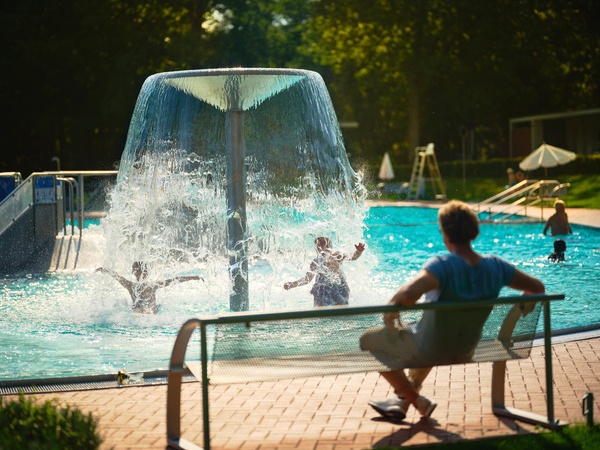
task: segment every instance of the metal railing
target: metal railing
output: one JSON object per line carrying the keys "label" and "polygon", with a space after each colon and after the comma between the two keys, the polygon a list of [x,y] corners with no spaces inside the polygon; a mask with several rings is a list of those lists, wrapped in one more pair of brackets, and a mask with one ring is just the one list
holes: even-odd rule
{"label": "metal railing", "polygon": [[477,212],[487,214],[485,220],[497,220],[496,217],[503,216],[499,221],[507,221],[512,217],[521,213],[527,216],[527,207],[540,206],[541,216],[540,220],[543,220],[544,203],[558,200],[570,185],[569,183],[560,184],[557,180],[523,180],[517,184],[471,207]]}
{"label": "metal railing", "polygon": [[26,212],[27,210],[33,206],[34,201],[33,178],[29,177],[24,181],[13,191],[5,198],[0,203],[0,235]]}
{"label": "metal railing", "polygon": [[193,374],[185,362],[185,356],[189,341],[197,327],[200,332],[200,354],[202,399],[204,446],[206,450],[210,449],[209,386],[208,365],[207,327],[213,325],[242,323],[249,327],[252,322],[282,321],[296,319],[323,318],[349,316],[400,311],[423,310],[451,310],[490,307],[500,304],[520,304],[532,302],[542,302],[544,315],[543,327],[544,333],[547,416],[541,416],[527,412],[505,407],[504,402],[505,361],[495,362],[492,377],[492,387],[493,413],[551,427],[562,426],[554,418],[554,408],[552,374],[551,334],[550,313],[550,301],[564,299],[564,294],[542,294],[505,297],[477,302],[443,303],[428,303],[405,306],[388,305],[356,307],[329,307],[306,310],[279,312],[233,313],[188,320],[180,329],[174,345],[169,367],[167,398],[167,437],[168,445],[175,448],[199,448],[196,444],[181,437],[181,385],[183,376]]}
{"label": "metal railing", "polygon": [[[55,178],[54,189],[54,197],[56,200],[56,181],[64,182],[68,184],[70,193],[69,197],[70,209],[71,215],[76,209],[77,224],[81,237],[82,231],[85,227],[85,200],[84,177],[95,176],[113,176],[117,174],[117,171],[50,171],[46,172],[35,172],[19,183],[17,187],[6,198],[0,202],[0,235],[14,222],[35,204],[35,179],[38,177],[46,177],[51,176]],[[10,172],[3,175],[18,174],[20,180],[20,174],[16,172]],[[75,222],[72,216],[71,222],[73,226]],[[74,186],[76,188],[71,192]]]}
{"label": "metal railing", "polygon": [[[80,196],[79,185],[75,179],[71,177],[56,177],[56,181],[64,182],[69,188],[69,194],[67,198],[69,202],[69,208],[71,227],[71,235],[75,235],[75,230],[74,232],[75,224],[75,190],[78,199]],[[63,221],[62,226],[65,235],[67,231],[67,210],[66,201],[63,201],[63,208],[62,213]],[[80,227],[80,237],[82,234],[82,230]],[[65,198],[63,191],[63,199]]]}

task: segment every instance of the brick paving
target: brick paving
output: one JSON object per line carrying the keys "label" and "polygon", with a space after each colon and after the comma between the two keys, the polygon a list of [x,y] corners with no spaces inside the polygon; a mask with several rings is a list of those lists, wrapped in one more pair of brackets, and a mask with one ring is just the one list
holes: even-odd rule
{"label": "brick paving", "polygon": [[[423,394],[436,400],[439,404],[431,419],[421,419],[412,408],[404,422],[394,423],[382,419],[367,405],[369,398],[382,398],[390,395],[389,385],[376,373],[369,373],[296,379],[282,381],[213,386],[210,391],[212,447],[218,449],[333,449],[348,450],[372,448],[382,446],[406,446],[539,432],[534,426],[494,416],[491,411],[491,363],[436,367],[423,385]],[[61,402],[91,413],[98,419],[100,432],[103,439],[102,449],[164,449],[166,445],[166,385],[154,385],[40,394],[34,396],[40,401],[56,398]],[[589,391],[600,397],[600,336],[553,344],[555,418],[570,424],[585,421],[582,411],[582,399]],[[545,365],[542,347],[534,347],[530,358],[508,362],[506,405],[545,415]],[[202,420],[200,383],[184,383],[182,390],[182,436],[202,446]],[[595,404],[595,416],[600,418],[600,411]]]}

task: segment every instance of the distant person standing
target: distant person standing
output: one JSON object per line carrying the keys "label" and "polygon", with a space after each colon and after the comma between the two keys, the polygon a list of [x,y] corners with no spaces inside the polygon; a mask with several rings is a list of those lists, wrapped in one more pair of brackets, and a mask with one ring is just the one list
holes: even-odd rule
{"label": "distant person standing", "polygon": [[548,229],[550,229],[550,236],[571,234],[573,233],[568,220],[568,216],[565,211],[565,203],[561,200],[557,200],[555,203],[555,212],[547,221],[542,234],[546,235]]}
{"label": "distant person standing", "polygon": [[515,175],[515,179],[516,183],[519,183],[525,180],[526,180],[526,176],[524,172],[522,170],[518,170]]}
{"label": "distant person standing", "polygon": [[505,188],[506,189],[507,189],[515,185],[516,183],[516,181],[514,171],[512,168],[507,168],[506,173],[507,171],[507,184]]}

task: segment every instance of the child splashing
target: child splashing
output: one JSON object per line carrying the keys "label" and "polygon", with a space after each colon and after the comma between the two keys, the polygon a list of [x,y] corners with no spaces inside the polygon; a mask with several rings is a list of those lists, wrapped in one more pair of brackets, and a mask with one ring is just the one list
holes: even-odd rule
{"label": "child splashing", "polygon": [[329,238],[321,236],[315,239],[315,244],[318,255],[311,263],[310,267],[310,271],[306,273],[304,277],[294,281],[285,283],[283,288],[287,290],[310,283],[316,275],[315,283],[310,292],[314,297],[314,307],[340,305],[347,305],[350,291],[344,275],[341,269],[341,264],[344,260],[349,259],[353,261],[359,258],[364,250],[365,245],[362,243],[355,245],[356,250],[351,257],[338,251],[332,249],[332,244]]}
{"label": "child splashing", "polygon": [[198,276],[188,276],[176,277],[165,280],[153,281],[148,281],[148,272],[145,261],[135,261],[132,265],[132,273],[137,281],[131,281],[123,277],[114,271],[103,267],[96,268],[96,271],[106,273],[110,275],[124,287],[128,290],[132,300],[132,308],[134,312],[146,314],[157,314],[159,307],[156,303],[156,292],[159,288],[168,286],[175,281],[180,282],[195,280],[204,280]]}

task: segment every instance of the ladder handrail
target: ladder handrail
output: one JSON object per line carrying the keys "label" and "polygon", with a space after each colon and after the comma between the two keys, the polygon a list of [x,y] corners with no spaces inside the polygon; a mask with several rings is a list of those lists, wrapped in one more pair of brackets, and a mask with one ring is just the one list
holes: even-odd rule
{"label": "ladder handrail", "polygon": [[489,198],[483,201],[476,204],[475,206],[478,211],[484,206],[492,202],[505,197],[512,196],[515,192],[519,191],[530,182],[535,180],[524,180],[520,182],[497,194],[496,194]]}
{"label": "ladder handrail", "polygon": [[[540,204],[541,208],[541,218],[543,221],[543,214],[544,202],[559,197],[552,195],[558,191],[557,186],[566,187],[565,184],[560,184],[555,180],[524,180],[518,184],[475,205],[472,208],[480,213],[484,212],[488,214],[488,220],[495,216],[502,214],[506,214],[502,221],[507,220],[529,206]],[[548,195],[547,189],[543,190],[546,186],[555,186]],[[520,197],[511,203],[505,203],[516,198]],[[516,210],[510,211],[515,207],[519,206]]]}

